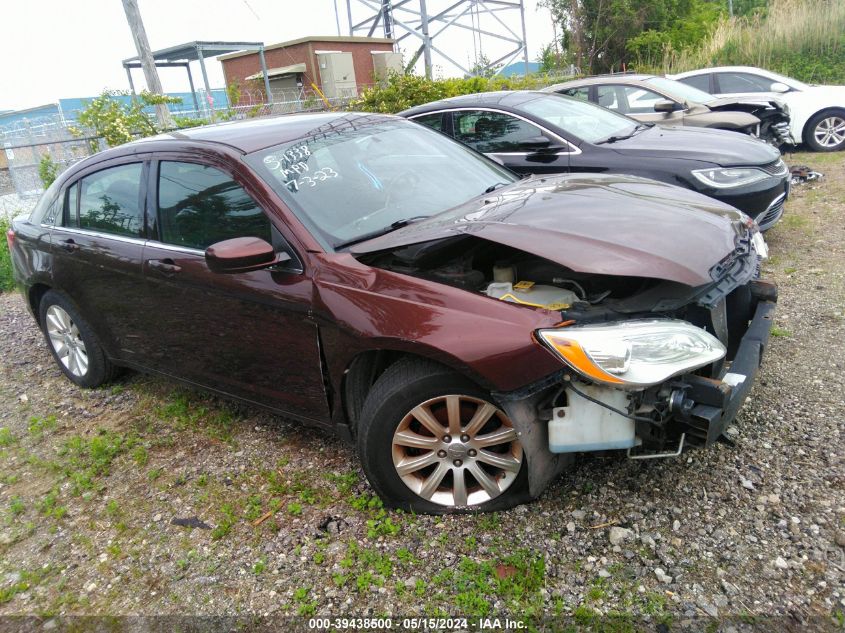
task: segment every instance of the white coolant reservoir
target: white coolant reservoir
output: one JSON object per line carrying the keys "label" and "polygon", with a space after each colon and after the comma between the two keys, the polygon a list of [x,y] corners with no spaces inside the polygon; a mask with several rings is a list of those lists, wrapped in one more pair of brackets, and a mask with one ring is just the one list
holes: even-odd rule
{"label": "white coolant reservoir", "polygon": [[520,281],[515,284],[508,282],[495,282],[490,284],[485,292],[488,296],[502,300],[553,310],[560,310],[567,309],[578,300],[578,296],[572,291],[553,286],[536,284],[532,282]]}
{"label": "white coolant reservoir", "polygon": [[[553,419],[548,423],[549,437],[549,450],[554,453],[581,452],[632,448],[635,444],[635,421],[590,401],[567,389],[568,406],[553,408]],[[626,411],[628,404],[626,392],[605,387],[595,386],[579,386],[580,391],[618,410]]]}

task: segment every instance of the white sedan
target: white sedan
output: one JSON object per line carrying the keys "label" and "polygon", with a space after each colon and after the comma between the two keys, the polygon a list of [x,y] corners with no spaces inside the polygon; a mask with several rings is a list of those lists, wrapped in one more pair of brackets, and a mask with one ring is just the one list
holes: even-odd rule
{"label": "white sedan", "polygon": [[702,69],[671,75],[672,78],[715,95],[724,96],[777,96],[789,106],[791,120],[790,130],[793,141],[797,144],[802,142],[815,151],[833,151],[845,149],[845,86],[809,85],[794,79],[769,71],[754,67],[739,66]]}

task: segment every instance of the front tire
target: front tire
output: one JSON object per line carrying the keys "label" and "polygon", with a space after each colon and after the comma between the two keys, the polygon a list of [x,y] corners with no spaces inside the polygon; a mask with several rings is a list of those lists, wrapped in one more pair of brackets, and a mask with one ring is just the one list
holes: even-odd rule
{"label": "front tire", "polygon": [[463,376],[435,363],[411,359],[401,361],[388,368],[376,382],[366,399],[360,419],[357,442],[359,455],[368,480],[387,505],[421,513],[479,512],[506,509],[529,500],[526,458],[517,432],[508,417],[485,391]]}
{"label": "front tire", "polygon": [[845,149],[845,110],[841,109],[822,111],[809,120],[805,129],[804,138],[805,143],[814,151],[823,152],[839,151]]}
{"label": "front tire", "polygon": [[91,388],[99,386],[114,377],[115,368],[107,357],[91,327],[81,316],[71,301],[64,295],[51,289],[43,295],[39,307],[40,321],[48,347],[62,372],[73,382],[82,387]]}

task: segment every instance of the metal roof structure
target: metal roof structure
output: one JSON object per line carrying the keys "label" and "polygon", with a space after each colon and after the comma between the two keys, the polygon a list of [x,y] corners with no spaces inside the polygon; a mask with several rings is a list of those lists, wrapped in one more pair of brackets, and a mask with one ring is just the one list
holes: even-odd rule
{"label": "metal roof structure", "polygon": [[[288,66],[273,68],[269,69],[266,74],[269,78],[273,78],[306,72],[306,63],[297,63]],[[265,73],[262,71],[258,72],[245,78],[247,80],[263,79]]]}
{"label": "metal roof structure", "polygon": [[[227,53],[238,51],[258,51],[262,71],[264,79],[266,94],[270,95],[269,79],[264,54],[265,48],[263,42],[193,41],[152,52],[153,58],[156,67],[184,67],[187,71],[191,92],[194,96],[194,102],[196,110],[200,110],[190,68],[190,62],[199,61],[206,93],[210,95],[211,91],[205,65],[205,56],[215,57]],[[140,58],[136,56],[123,60],[122,64],[126,71],[131,91],[135,95],[135,89],[131,74],[131,68],[141,68]]]}

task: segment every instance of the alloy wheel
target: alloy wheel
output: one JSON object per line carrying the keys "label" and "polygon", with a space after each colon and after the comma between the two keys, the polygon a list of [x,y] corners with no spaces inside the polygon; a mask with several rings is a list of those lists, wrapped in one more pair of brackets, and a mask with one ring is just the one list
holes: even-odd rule
{"label": "alloy wheel", "polygon": [[845,141],[845,118],[838,116],[830,116],[820,121],[816,126],[813,133],[816,141],[823,147],[835,147],[841,144]]}
{"label": "alloy wheel", "polygon": [[48,337],[56,355],[67,370],[73,375],[82,378],[88,371],[89,361],[87,349],[77,326],[73,321],[68,312],[58,305],[53,304],[46,310],[46,326]]}
{"label": "alloy wheel", "polygon": [[426,401],[413,408],[402,420],[396,429],[392,442],[393,463],[397,473],[408,488],[424,499],[441,505],[459,507],[483,503],[501,495],[514,483],[522,466],[523,450],[516,431],[506,414],[490,402],[465,395],[444,395]]}

